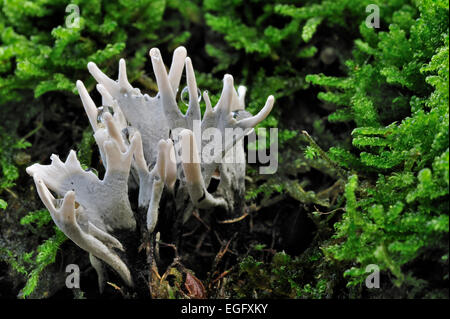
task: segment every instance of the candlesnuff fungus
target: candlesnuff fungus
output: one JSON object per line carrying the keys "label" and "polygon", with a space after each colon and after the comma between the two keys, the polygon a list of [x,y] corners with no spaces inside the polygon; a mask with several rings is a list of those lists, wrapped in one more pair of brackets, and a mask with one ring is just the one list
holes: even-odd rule
{"label": "candlesnuff fungus", "polygon": [[[126,250],[120,240],[124,233],[136,231],[139,221],[135,215],[146,211],[147,232],[152,233],[156,226],[161,196],[165,189],[174,195],[175,207],[187,217],[194,208],[209,209],[220,207],[231,212],[243,196],[245,171],[245,156],[242,138],[256,125],[267,117],[273,107],[274,99],[271,95],[262,110],[254,116],[244,110],[245,87],[239,87],[236,93],[231,75],[225,75],[223,89],[219,101],[213,109],[207,92],[203,93],[206,109],[202,119],[197,86],[191,59],[186,56],[186,49],[180,46],[174,52],[170,69],[168,74],[158,48],[151,49],[150,54],[159,92],[154,98],[142,93],[128,82],[125,61],[120,59],[118,81],[108,78],[92,61],[88,65],[89,71],[98,83],[97,88],[102,97],[102,107],[97,108],[81,81],[77,81],[77,88],[94,133],[106,173],[101,181],[93,172],[83,170],[73,149],[64,163],[54,154],[50,165],[35,164],[27,168],[27,173],[33,177],[39,196],[49,211],[56,225],[75,243],[89,253],[91,263],[98,273],[101,290],[104,278],[102,261],[112,267],[128,286],[133,286],[134,282]],[[189,104],[187,112],[183,114],[178,107],[176,97],[185,65]],[[138,187],[138,213],[133,212],[129,197],[129,189]],[[207,189],[214,174],[220,173],[220,182],[213,196]],[[208,140],[199,139],[202,134],[215,137],[214,152],[200,152],[204,148],[211,150]],[[183,199],[190,197],[191,205],[186,205]],[[229,139],[229,129],[233,129],[233,137]],[[175,180],[179,180],[179,186],[175,187]],[[56,194],[56,199],[50,190]]]}

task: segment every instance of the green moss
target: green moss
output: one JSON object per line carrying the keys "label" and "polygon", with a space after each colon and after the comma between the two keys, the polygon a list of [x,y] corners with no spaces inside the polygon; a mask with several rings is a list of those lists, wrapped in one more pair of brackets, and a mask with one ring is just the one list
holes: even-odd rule
{"label": "green moss", "polygon": [[[359,185],[355,174],[348,180],[345,195],[347,202],[342,220],[335,224],[337,244],[326,246],[325,250],[334,258],[358,264],[346,272],[352,285],[361,284],[366,275],[364,271],[367,264],[377,264],[381,269],[393,273],[395,285],[414,285],[419,279],[411,268],[415,260],[428,251],[436,251],[429,263],[441,264],[441,256],[448,255],[448,145],[448,104],[448,1],[418,1],[416,6],[409,4],[394,12],[388,31],[374,32],[361,25],[361,39],[357,40],[352,59],[347,62],[349,76],[342,78],[312,75],[307,77],[308,81],[331,89],[333,93],[319,94],[322,100],[334,103],[347,112],[338,111],[330,116],[331,121],[353,121],[356,127],[352,133],[352,154],[341,148],[330,149],[329,154],[335,161],[363,176],[364,184]],[[372,179],[365,174],[369,171],[375,174]],[[442,280],[448,277],[448,273],[442,272]]]}
{"label": "green moss", "polygon": [[61,244],[68,238],[55,226],[55,235],[54,235],[46,240],[40,245],[37,248],[34,261],[33,259],[28,260],[30,269],[27,273],[27,281],[25,287],[21,291],[20,297],[24,298],[28,297],[36,288],[39,282],[39,278],[44,269],[49,265],[55,262],[56,255]]}

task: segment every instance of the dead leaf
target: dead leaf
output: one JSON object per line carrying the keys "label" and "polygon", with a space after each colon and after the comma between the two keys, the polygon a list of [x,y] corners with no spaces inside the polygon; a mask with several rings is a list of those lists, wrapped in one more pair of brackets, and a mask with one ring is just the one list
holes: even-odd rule
{"label": "dead leaf", "polygon": [[189,272],[186,272],[186,279],[184,285],[186,289],[188,292],[189,297],[195,299],[206,299],[206,293],[205,288],[202,282],[197,278]]}

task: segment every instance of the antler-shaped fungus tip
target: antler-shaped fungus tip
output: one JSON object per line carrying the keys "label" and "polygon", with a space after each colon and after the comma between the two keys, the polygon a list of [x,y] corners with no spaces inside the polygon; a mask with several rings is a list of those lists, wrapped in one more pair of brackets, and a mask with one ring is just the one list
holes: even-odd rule
{"label": "antler-shaped fungus tip", "polygon": [[122,57],[119,61],[119,70],[118,83],[120,88],[128,92],[133,90],[133,88],[129,82],[128,80],[126,68],[126,63],[124,59]]}
{"label": "antler-shaped fungus tip", "polygon": [[267,99],[263,109],[254,116],[247,118],[243,119],[239,122],[239,126],[243,128],[252,128],[254,127],[265,119],[270,113],[273,107],[275,99],[273,95],[270,95]]}

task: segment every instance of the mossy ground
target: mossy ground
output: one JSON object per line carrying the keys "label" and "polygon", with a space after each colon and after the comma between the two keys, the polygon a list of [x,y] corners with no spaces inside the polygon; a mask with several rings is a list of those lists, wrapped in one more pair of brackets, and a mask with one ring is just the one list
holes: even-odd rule
{"label": "mossy ground", "polygon": [[[231,224],[220,224],[220,216],[197,212],[180,231],[181,244],[177,247],[178,263],[172,263],[176,254],[173,246],[160,245],[159,279],[155,272],[151,286],[155,297],[177,298],[194,297],[186,282],[196,285],[191,273],[202,282],[206,298],[448,298],[448,182],[448,1],[352,1],[302,1],[294,6],[290,1],[99,1],[76,1],[81,9],[81,28],[76,30],[63,27],[65,2],[13,0],[0,4],[0,199],[0,298],[120,298],[137,296],[132,292],[106,284],[104,295],[98,293],[96,274],[88,262],[88,255],[56,231],[35,191],[32,179],[24,171],[32,162],[47,163],[52,152],[65,158],[71,148],[77,150],[83,165],[94,168],[102,175],[102,166],[80,101],[74,90],[76,79],[82,79],[93,93],[94,84],[86,68],[87,60],[94,60],[112,77],[116,76],[119,57],[126,58],[132,84],[152,95],[155,86],[147,53],[151,47],[160,47],[163,57],[169,57],[176,46],[184,45],[193,61],[200,89],[210,91],[213,103],[218,98],[224,73],[233,74],[236,83],[248,86],[247,105],[251,113],[260,110],[268,94],[275,94],[276,102],[273,113],[261,126],[279,128],[279,167],[276,175],[258,175],[258,165],[249,165],[243,219]],[[82,270],[81,290],[69,290],[64,286],[65,266],[76,262]],[[381,270],[381,289],[366,289],[364,282],[367,264],[378,264]],[[381,25],[378,30],[365,27],[366,6],[372,2],[381,8]],[[174,243],[173,233],[161,218],[162,242]],[[120,285],[120,281],[110,270],[109,281]],[[100,103],[100,95],[92,93],[94,100]]]}

